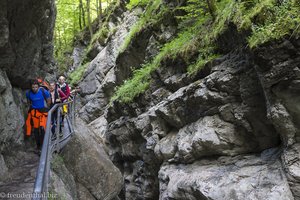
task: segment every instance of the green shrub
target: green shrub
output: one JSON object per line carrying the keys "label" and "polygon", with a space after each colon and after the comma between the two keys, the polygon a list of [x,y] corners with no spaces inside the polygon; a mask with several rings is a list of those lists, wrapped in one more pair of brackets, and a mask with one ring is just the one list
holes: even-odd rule
{"label": "green shrub", "polygon": [[[191,0],[187,0],[187,4],[179,9],[186,11],[186,15],[177,17],[180,23],[181,30],[173,40],[163,46],[157,56],[150,62],[142,66],[141,69],[135,70],[132,78],[124,82],[122,86],[118,87],[115,96],[111,99],[126,103],[130,102],[137,96],[144,92],[150,86],[151,78],[151,73],[160,66],[161,61],[167,58],[173,59],[180,55],[189,65],[187,69],[189,75],[195,74],[200,70],[208,63],[220,56],[217,53],[216,41],[228,27],[230,23],[235,24],[239,31],[247,31],[251,33],[248,39],[248,44],[250,48],[254,48],[269,41],[279,39],[287,35],[298,37],[300,34],[300,4],[298,0],[283,1],[280,3],[274,0],[261,0],[245,1],[221,0],[216,3],[216,7],[215,16],[212,16],[208,11],[205,1]],[[161,2],[157,0],[147,5],[145,13],[138,22],[131,30],[122,47],[120,52],[123,52],[134,37],[136,33],[142,30],[149,21],[149,15],[155,11]],[[191,60],[191,56],[196,52],[198,56],[196,60]]]}
{"label": "green shrub", "polygon": [[188,69],[188,73],[189,75],[193,75],[197,73],[200,70],[208,63],[217,58],[221,56],[216,54],[217,55],[211,54],[213,55],[208,55],[204,57],[200,56],[198,58],[196,62],[196,63],[189,65]]}
{"label": "green shrub", "polygon": [[149,0],[130,0],[130,2],[126,5],[127,9],[131,10],[135,7],[140,6],[146,6],[149,2]]}
{"label": "green shrub", "polygon": [[248,38],[249,46],[252,48],[256,47],[269,41],[279,39],[287,35],[298,36],[300,35],[300,28],[299,30],[300,22],[300,8],[299,4],[296,4],[296,1],[285,1],[279,5],[274,5],[267,10],[268,15],[266,16],[264,22],[256,25],[257,26],[252,26],[252,35]]}
{"label": "green shrub", "polygon": [[144,92],[149,87],[150,83],[150,76],[151,72],[155,69],[155,66],[149,64],[147,65],[146,65],[140,69],[135,70],[133,73],[133,78],[126,81],[125,81],[123,85],[118,88],[115,94],[111,99],[111,101],[117,100],[124,103],[128,103],[132,101],[135,97]]}
{"label": "green shrub", "polygon": [[149,2],[144,13],[143,14],[133,27],[130,30],[119,50],[119,53],[123,53],[126,49],[130,43],[131,41],[135,36],[138,33],[143,29],[145,28],[147,24],[156,20],[160,18],[161,17],[161,13],[159,13],[155,12],[159,9],[161,4],[162,4],[162,0],[154,0]]}
{"label": "green shrub", "polygon": [[98,40],[100,44],[105,42],[103,41],[108,37],[109,33],[108,25],[106,23],[102,25],[102,26],[93,36],[90,43],[92,44],[93,43]]}
{"label": "green shrub", "polygon": [[90,62],[87,63],[78,67],[72,72],[71,73],[69,76],[69,81],[70,85],[74,86],[73,85],[78,83],[79,83],[79,82],[82,78],[84,74],[85,71],[90,63]]}
{"label": "green shrub", "polygon": [[185,46],[191,39],[192,35],[190,31],[186,31],[178,35],[178,37],[169,43],[168,43],[162,48],[160,52],[153,60],[153,61],[141,66],[141,68],[134,71],[132,78],[124,82],[122,86],[118,87],[115,94],[111,100],[116,100],[120,102],[127,103],[131,102],[134,98],[145,91],[150,85],[151,77],[151,73],[160,66],[160,64],[163,59],[170,58],[174,59],[176,54],[181,51],[185,51]]}
{"label": "green shrub", "polygon": [[58,155],[54,155],[51,161],[51,168],[55,170],[58,169],[63,165],[64,165],[64,161],[62,156]]}

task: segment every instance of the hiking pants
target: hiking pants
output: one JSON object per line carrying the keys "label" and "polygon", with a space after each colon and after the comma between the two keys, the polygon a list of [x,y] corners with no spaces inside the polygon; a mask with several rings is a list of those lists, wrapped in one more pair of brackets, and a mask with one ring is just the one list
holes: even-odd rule
{"label": "hiking pants", "polygon": [[41,128],[34,128],[33,133],[34,131],[35,142],[36,140],[37,149],[41,150],[42,148],[44,137],[45,133],[45,129],[44,131],[43,127],[39,127]]}
{"label": "hiking pants", "polygon": [[31,136],[32,128],[37,147],[37,149],[41,150],[44,138],[47,120],[47,117],[48,113],[46,112],[40,112],[39,110],[35,109],[31,109],[28,114],[28,116],[26,122],[26,136]]}
{"label": "hiking pants", "polygon": [[44,132],[46,130],[46,126],[48,113],[46,112],[40,112],[40,111],[36,109],[32,109],[28,112],[28,116],[26,122],[26,136],[30,136],[32,131],[32,129],[40,129],[40,127],[43,127]]}

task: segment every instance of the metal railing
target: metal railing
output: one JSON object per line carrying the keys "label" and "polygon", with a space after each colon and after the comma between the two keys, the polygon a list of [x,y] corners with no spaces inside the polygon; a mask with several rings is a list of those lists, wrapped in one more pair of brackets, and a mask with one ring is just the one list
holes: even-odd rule
{"label": "metal railing", "polygon": [[[36,176],[32,198],[33,200],[48,199],[48,186],[50,175],[50,166],[53,153],[58,152],[64,147],[71,138],[74,132],[75,118],[75,96],[72,100],[67,102],[54,105],[49,111],[47,121],[44,139],[38,168]],[[67,111],[66,113],[62,107],[67,106]]]}

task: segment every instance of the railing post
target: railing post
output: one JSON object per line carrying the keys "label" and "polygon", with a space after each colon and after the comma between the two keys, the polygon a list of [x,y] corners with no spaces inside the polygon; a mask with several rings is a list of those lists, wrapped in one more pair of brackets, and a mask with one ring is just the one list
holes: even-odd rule
{"label": "railing post", "polygon": [[55,131],[55,138],[56,136],[55,143],[55,150],[58,152],[60,148],[59,145],[59,137],[60,129],[61,123],[60,125],[61,121],[61,108],[60,106],[58,107],[56,113],[57,111],[57,117],[56,122],[57,120],[57,125]]}
{"label": "railing post", "polygon": [[[50,166],[52,157],[52,153],[55,151],[59,152],[63,146],[67,143],[71,135],[74,131],[75,119],[75,96],[73,101],[65,103],[57,104],[48,112],[48,116],[43,146],[36,177],[33,194],[33,198],[32,199],[36,200],[47,199],[48,191],[48,184],[50,177]],[[68,115],[65,116],[66,124],[68,127],[64,128],[63,133],[66,134],[64,130],[68,130],[70,135],[64,135],[64,137],[60,138],[61,119],[62,111],[62,106],[67,104],[69,109]],[[56,126],[53,134],[52,132],[52,115],[56,113]],[[56,136],[55,141],[52,141],[52,134]],[[71,117],[71,122],[69,121]]]}
{"label": "railing post", "polygon": [[75,108],[76,94],[75,94],[72,104],[72,124],[74,130],[75,122]]}
{"label": "railing post", "polygon": [[51,120],[52,112],[48,112],[47,124],[46,125],[45,134],[42,149],[39,165],[36,177],[35,185],[34,186],[34,190],[33,194],[36,195],[32,198],[35,200],[41,199],[41,195],[44,195],[45,189],[45,184],[47,184],[48,179],[47,174],[45,177],[45,169],[47,172],[47,167],[49,155],[49,148],[48,148],[50,143],[49,139],[49,135],[51,131]]}

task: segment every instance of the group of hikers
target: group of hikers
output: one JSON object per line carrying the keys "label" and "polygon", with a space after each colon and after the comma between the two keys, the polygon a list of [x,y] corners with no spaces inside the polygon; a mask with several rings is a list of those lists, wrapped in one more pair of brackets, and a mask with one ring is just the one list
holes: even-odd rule
{"label": "group of hikers", "polygon": [[[45,81],[41,79],[36,79],[31,81],[30,86],[30,90],[26,93],[26,97],[29,104],[28,116],[26,122],[26,132],[25,137],[28,138],[33,134],[36,142],[38,155],[40,154],[44,138],[46,127],[48,112],[55,104],[60,103],[66,102],[70,98],[72,94],[76,93],[76,90],[71,91],[70,87],[66,82],[66,78],[60,75],[57,82],[50,82],[50,85]],[[57,120],[57,111],[53,113],[51,120],[51,129],[53,134],[59,119],[61,125],[59,128],[61,133],[64,122],[64,115]],[[62,112],[66,113],[67,111]]]}

